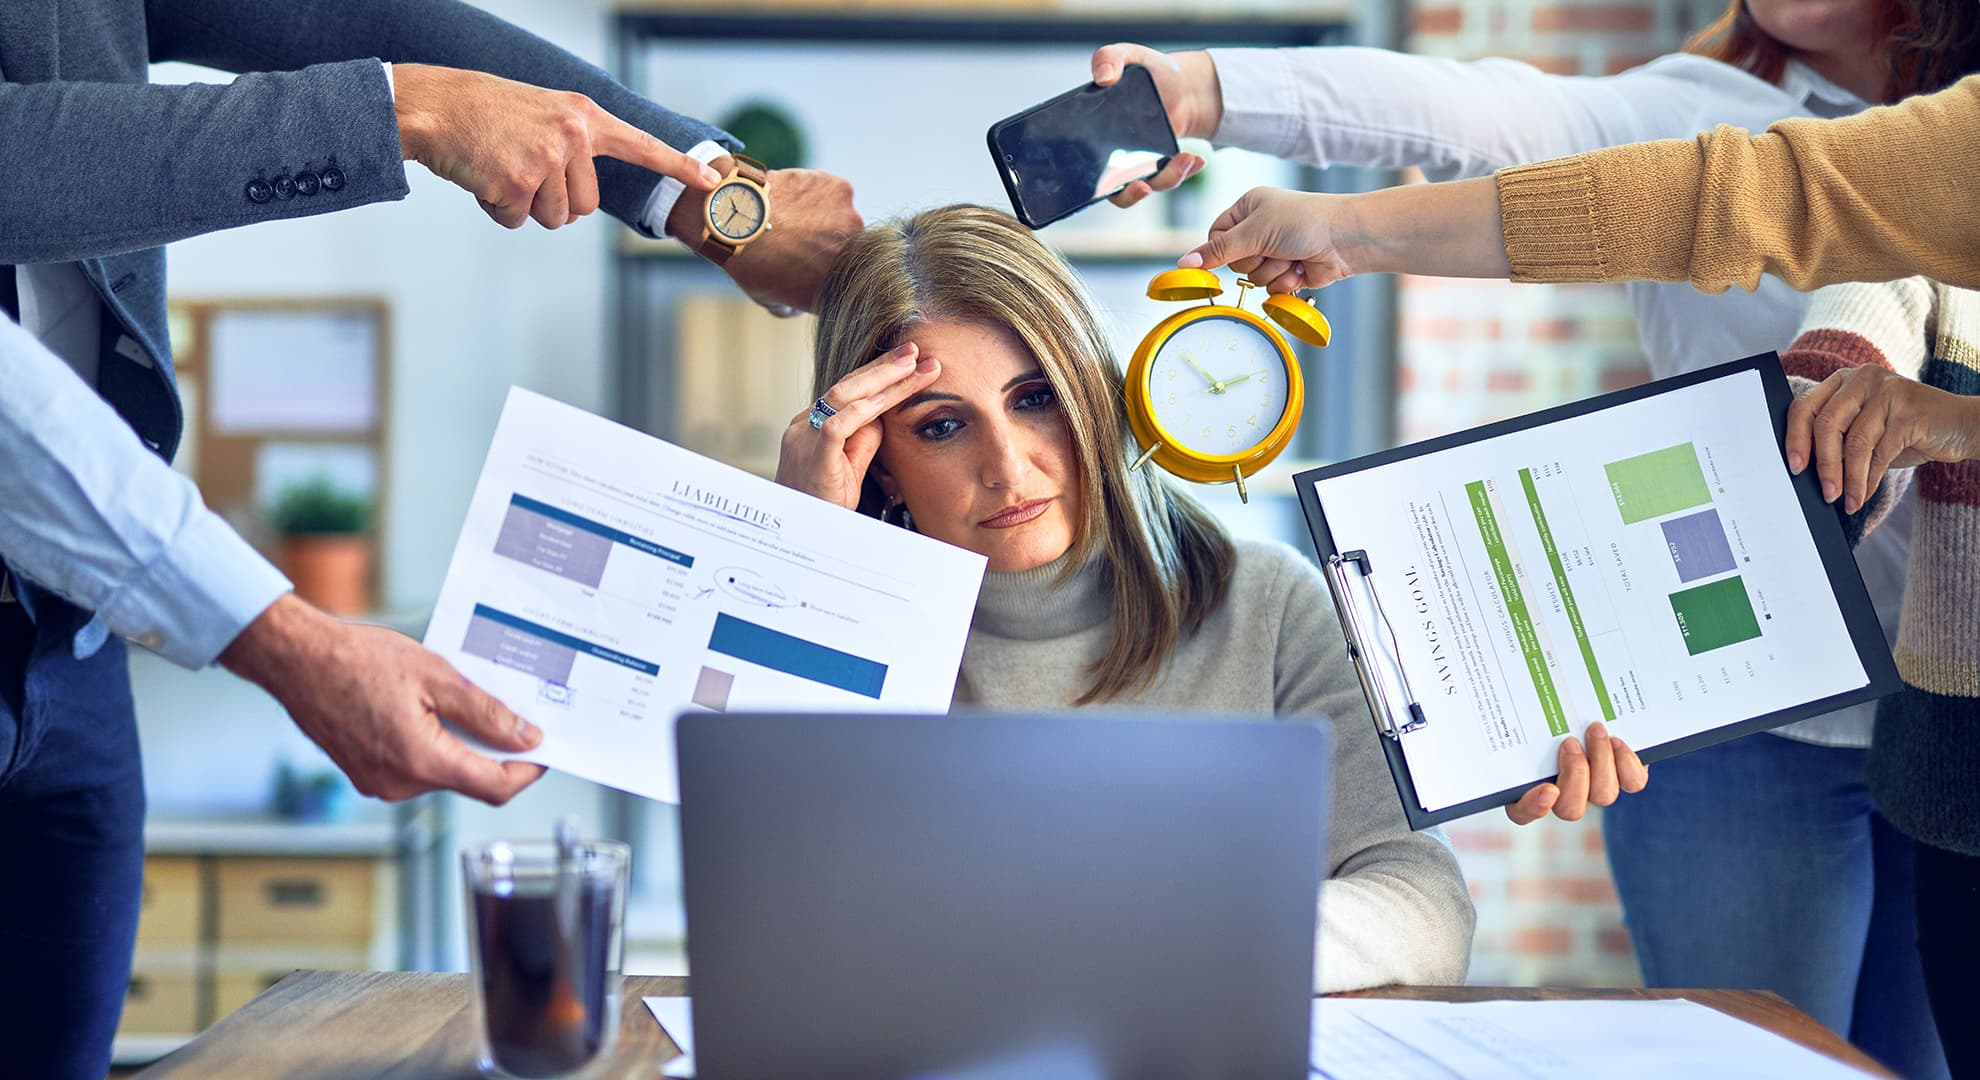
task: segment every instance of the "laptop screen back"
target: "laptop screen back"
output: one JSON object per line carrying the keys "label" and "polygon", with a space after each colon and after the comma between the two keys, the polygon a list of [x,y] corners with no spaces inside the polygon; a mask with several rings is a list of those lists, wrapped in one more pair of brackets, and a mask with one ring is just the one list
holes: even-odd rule
{"label": "laptop screen back", "polygon": [[687,715],[678,724],[685,899],[699,1075],[706,1077],[1133,1077],[1304,1076],[1307,1058],[1317,896],[1325,847],[1327,732],[1315,724],[980,713],[946,717]]}

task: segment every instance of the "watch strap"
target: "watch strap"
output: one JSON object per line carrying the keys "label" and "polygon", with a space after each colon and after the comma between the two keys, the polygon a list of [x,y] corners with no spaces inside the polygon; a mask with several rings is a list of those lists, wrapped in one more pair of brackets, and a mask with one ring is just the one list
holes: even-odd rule
{"label": "watch strap", "polygon": [[737,175],[756,184],[767,188],[768,176],[768,169],[763,163],[740,153],[731,155]]}

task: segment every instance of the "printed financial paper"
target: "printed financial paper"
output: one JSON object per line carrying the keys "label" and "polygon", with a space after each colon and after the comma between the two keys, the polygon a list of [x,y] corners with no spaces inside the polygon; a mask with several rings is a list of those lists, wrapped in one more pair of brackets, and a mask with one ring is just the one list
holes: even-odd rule
{"label": "printed financial paper", "polygon": [[510,391],[427,632],[426,644],[545,732],[542,745],[521,758],[657,800],[677,799],[673,722],[682,711],[947,712],[984,568],[983,557],[865,517],[520,388]]}

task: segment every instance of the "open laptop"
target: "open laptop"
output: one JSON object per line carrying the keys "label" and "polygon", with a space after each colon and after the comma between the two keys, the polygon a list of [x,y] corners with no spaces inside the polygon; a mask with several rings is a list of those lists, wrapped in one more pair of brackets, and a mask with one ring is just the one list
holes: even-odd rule
{"label": "open laptop", "polygon": [[1328,733],[1315,725],[1089,713],[982,713],[953,716],[683,715],[678,725],[683,867],[697,1075],[704,1079],[807,1077],[1067,1080],[1306,1076],[1317,893],[1324,871]]}

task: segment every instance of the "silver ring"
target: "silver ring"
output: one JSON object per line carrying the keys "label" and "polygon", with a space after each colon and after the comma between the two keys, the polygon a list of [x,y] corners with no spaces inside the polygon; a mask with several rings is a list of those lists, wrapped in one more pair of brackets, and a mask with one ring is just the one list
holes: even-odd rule
{"label": "silver ring", "polygon": [[838,412],[821,397],[814,402],[809,417],[809,423],[813,430],[821,430],[824,422]]}

